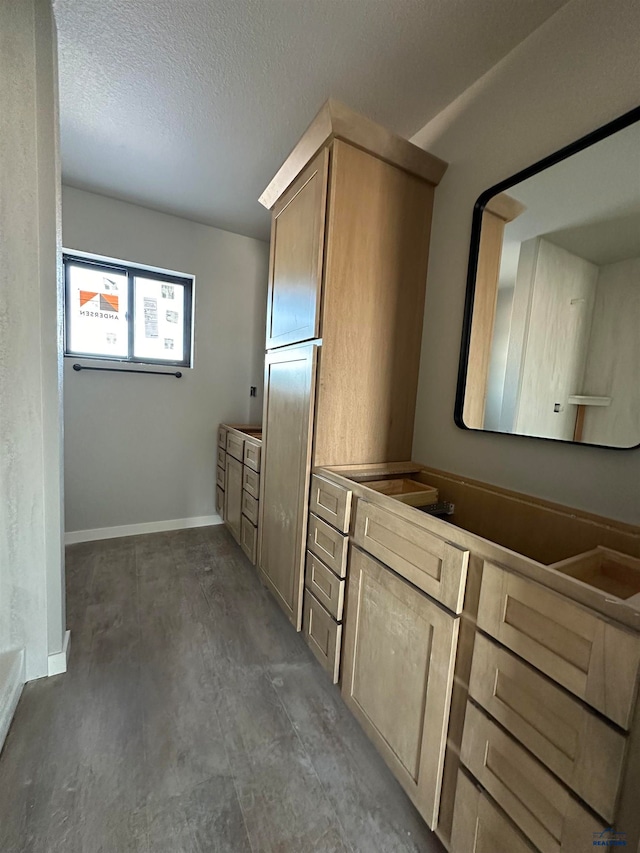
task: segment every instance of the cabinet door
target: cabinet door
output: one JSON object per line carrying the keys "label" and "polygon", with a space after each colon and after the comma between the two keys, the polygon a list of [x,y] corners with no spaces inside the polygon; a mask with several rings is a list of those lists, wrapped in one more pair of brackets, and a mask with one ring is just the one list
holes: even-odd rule
{"label": "cabinet door", "polygon": [[269,587],[297,630],[301,630],[303,574],[307,521],[307,505],[310,474],[311,446],[317,351],[315,344],[267,354],[265,366],[264,444],[262,449],[261,476],[259,567]]}
{"label": "cabinet door", "polygon": [[266,349],[270,349],[319,337],[319,320],[322,277],[329,152],[325,147],[298,177],[273,210],[270,269],[267,311]]}
{"label": "cabinet door", "polygon": [[242,464],[231,456],[227,455],[226,481],[225,496],[225,520],[236,540],[240,541],[242,506]]}
{"label": "cabinet door", "polygon": [[342,696],[432,830],[437,825],[443,765],[459,619],[447,613],[428,597],[387,568],[356,548],[351,548],[344,641]]}

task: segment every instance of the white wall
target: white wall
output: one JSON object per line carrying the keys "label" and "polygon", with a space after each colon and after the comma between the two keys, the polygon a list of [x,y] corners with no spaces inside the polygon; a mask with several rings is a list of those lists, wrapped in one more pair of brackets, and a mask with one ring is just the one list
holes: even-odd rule
{"label": "white wall", "polygon": [[251,406],[250,385],[262,386],[268,254],[266,243],[80,190],[63,187],[63,247],[195,275],[195,368],[183,371],[183,378],[72,371],[72,363],[114,366],[75,358],[65,358],[65,445],[66,531],[73,531],[215,515],[216,428],[220,421],[244,422],[261,419],[261,395]]}
{"label": "white wall", "polygon": [[[638,374],[640,363],[640,257],[602,266],[599,271],[591,332],[582,394],[612,397],[609,407],[587,407],[585,414],[583,440],[600,444],[612,444],[627,447],[640,443],[640,381]],[[620,341],[627,341],[623,348],[615,345]]]}
{"label": "white wall", "polygon": [[[49,0],[11,0],[0,4],[0,480],[0,652],[24,648],[24,678],[31,679],[48,674],[48,656],[61,652],[65,625],[61,506],[61,363],[58,351],[61,318],[58,313],[57,276],[59,272],[59,173],[57,127],[57,85],[55,65],[55,37]],[[2,666],[5,673],[12,671],[10,666]]]}
{"label": "white wall", "polygon": [[436,192],[413,457],[430,465],[637,524],[639,517],[640,450],[622,451],[570,445],[537,439],[463,431],[454,426],[453,416],[473,203],[482,191],[637,105],[640,68],[636,38],[640,28],[640,4],[635,0],[572,0],[508,56],[419,132],[412,140],[451,164]]}

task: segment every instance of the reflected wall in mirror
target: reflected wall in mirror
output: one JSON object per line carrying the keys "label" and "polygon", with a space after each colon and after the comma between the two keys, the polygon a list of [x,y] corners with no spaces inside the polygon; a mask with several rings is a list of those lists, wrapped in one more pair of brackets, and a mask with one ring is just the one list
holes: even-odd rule
{"label": "reflected wall in mirror", "polygon": [[467,296],[455,420],[460,427],[622,448],[640,445],[640,112],[640,107],[481,195],[474,211]]}

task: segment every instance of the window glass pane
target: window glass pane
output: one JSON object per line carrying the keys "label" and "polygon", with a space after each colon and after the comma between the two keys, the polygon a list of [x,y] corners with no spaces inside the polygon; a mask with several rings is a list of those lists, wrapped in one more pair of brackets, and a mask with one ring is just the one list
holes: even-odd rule
{"label": "window glass pane", "polygon": [[99,267],[90,267],[68,264],[68,309],[67,348],[70,352],[125,359],[128,355],[128,329],[127,318],[128,287],[126,274]]}
{"label": "window glass pane", "polygon": [[135,276],[134,283],[135,315],[134,344],[134,357],[139,358],[182,362],[184,356],[184,335],[185,287],[179,284],[160,281],[145,277]]}

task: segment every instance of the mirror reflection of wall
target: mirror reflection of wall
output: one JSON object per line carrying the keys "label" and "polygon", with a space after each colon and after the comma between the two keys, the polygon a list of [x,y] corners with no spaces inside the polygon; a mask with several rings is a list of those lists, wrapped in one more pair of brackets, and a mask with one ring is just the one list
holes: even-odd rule
{"label": "mirror reflection of wall", "polygon": [[[473,428],[618,447],[631,447],[640,444],[640,123],[635,123],[515,185],[488,202],[482,216],[463,413],[464,425]],[[504,215],[496,227],[496,202]]]}

